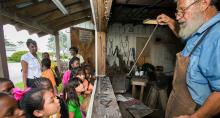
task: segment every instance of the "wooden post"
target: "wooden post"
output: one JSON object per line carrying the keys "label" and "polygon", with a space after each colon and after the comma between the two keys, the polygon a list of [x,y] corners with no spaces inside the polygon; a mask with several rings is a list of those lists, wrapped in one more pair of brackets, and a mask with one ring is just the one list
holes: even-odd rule
{"label": "wooden post", "polygon": [[56,53],[56,58],[57,64],[59,71],[60,73],[61,71],[61,66],[60,55],[60,51],[59,38],[59,32],[56,32],[55,37]]}
{"label": "wooden post", "polygon": [[9,74],[8,70],[7,59],[6,53],[5,42],[4,36],[3,25],[1,18],[0,19],[0,48],[1,46],[0,53],[0,77],[2,77],[9,78]]}
{"label": "wooden post", "polygon": [[97,73],[99,76],[104,76],[106,73],[106,48],[105,50],[106,46],[106,33],[104,32],[97,32],[97,46],[96,44],[97,52],[97,60],[96,62],[98,70]]}

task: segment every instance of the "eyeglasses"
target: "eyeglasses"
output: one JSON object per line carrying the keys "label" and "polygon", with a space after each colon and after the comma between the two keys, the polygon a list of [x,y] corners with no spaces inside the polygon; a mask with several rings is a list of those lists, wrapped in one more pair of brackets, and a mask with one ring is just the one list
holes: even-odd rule
{"label": "eyeglasses", "polygon": [[176,11],[175,15],[177,18],[177,16],[181,18],[184,17],[185,13],[185,11],[195,4],[201,0],[197,0],[195,1],[188,6],[183,9],[179,10]]}

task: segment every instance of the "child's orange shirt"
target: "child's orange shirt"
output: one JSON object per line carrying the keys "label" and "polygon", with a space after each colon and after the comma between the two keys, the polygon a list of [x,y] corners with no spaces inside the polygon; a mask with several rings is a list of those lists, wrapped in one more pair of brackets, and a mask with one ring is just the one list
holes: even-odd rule
{"label": "child's orange shirt", "polygon": [[53,73],[51,69],[48,69],[44,71],[41,73],[41,76],[49,79],[52,83],[53,88],[55,86],[56,86],[55,78]]}

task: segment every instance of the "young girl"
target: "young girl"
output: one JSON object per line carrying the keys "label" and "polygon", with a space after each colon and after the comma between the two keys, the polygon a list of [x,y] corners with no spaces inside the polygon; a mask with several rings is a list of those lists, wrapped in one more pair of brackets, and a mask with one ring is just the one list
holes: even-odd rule
{"label": "young girl", "polygon": [[78,57],[72,57],[74,58],[70,59],[69,64],[69,70],[68,70],[65,72],[64,73],[62,80],[63,87],[64,86],[67,84],[71,77],[74,77],[72,76],[76,73],[74,73],[75,71],[74,70],[79,67],[80,63],[80,61]]}
{"label": "young girl", "polygon": [[91,94],[93,89],[93,85],[86,79],[85,71],[81,68],[78,68],[75,76],[79,78],[80,78],[80,79],[83,83],[84,89],[85,87],[85,92],[84,92],[86,96]]}
{"label": "young girl", "polygon": [[[46,89],[52,92],[53,94],[54,92],[53,87],[51,81],[49,79],[41,77],[42,78],[37,79],[34,82],[32,87],[35,88],[41,88]],[[56,113],[58,114],[52,116],[55,116],[57,118],[61,115],[61,117],[59,118],[66,118],[68,115],[67,109],[63,99],[61,97],[57,96],[56,96],[59,101],[61,109],[60,108],[60,113]]]}
{"label": "young girl", "polygon": [[4,78],[0,78],[0,92],[2,92],[12,95],[12,90],[14,87],[14,85],[12,81],[8,79]]}
{"label": "young girl", "polygon": [[50,116],[57,113],[60,109],[60,105],[58,99],[54,96],[52,92],[46,89],[38,88],[33,88],[24,95],[20,101],[20,106],[25,112],[25,114],[26,118],[49,118],[49,116]]}
{"label": "young girl", "polygon": [[66,86],[65,85],[64,92],[64,97],[63,95],[65,102],[66,102],[69,114],[69,118],[82,118],[86,116],[80,111],[82,111],[80,107],[83,102],[84,99],[82,95],[81,94],[83,91],[84,93],[84,88],[82,83],[79,78],[72,78],[72,80],[71,78]]}
{"label": "young girl", "polygon": [[13,97],[5,93],[0,93],[0,106],[1,110],[0,114],[0,118],[24,118],[24,112],[18,108],[16,101]]}
{"label": "young girl", "polygon": [[86,78],[89,82],[90,83],[93,85],[94,85],[94,82],[96,78],[95,77],[93,73],[92,68],[90,65],[86,65],[84,66],[84,70],[86,77]]}
{"label": "young girl", "polygon": [[53,87],[54,93],[55,94],[57,94],[57,91],[55,79],[53,71],[50,69],[51,64],[51,60],[49,58],[45,58],[41,61],[43,73],[42,71],[41,75],[43,77],[48,78],[51,82]]}

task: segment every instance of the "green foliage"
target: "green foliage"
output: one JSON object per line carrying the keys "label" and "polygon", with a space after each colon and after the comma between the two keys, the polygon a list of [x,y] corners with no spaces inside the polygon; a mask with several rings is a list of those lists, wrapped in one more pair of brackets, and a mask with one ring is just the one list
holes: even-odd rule
{"label": "green foliage", "polygon": [[13,53],[11,57],[9,59],[10,61],[19,62],[20,62],[21,56],[27,53],[29,51],[18,51],[14,53]]}
{"label": "green foliage", "polygon": [[61,59],[68,59],[70,58],[66,55],[61,55]]}
{"label": "green foliage", "polygon": [[22,89],[24,89],[24,83],[22,82],[18,82],[20,83],[16,83],[15,86],[16,87]]}
{"label": "green foliage", "polygon": [[[59,37],[60,47],[60,51],[64,54],[67,50],[68,52],[68,47],[69,49],[68,44],[67,35],[65,33],[61,32],[59,32]],[[52,34],[48,39],[48,45],[47,45],[49,50],[52,50],[53,52],[57,51],[54,49],[56,49],[55,38]]]}

